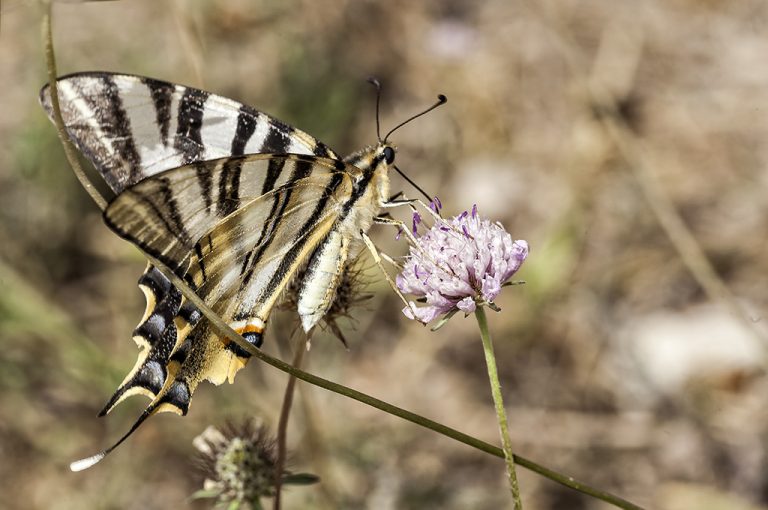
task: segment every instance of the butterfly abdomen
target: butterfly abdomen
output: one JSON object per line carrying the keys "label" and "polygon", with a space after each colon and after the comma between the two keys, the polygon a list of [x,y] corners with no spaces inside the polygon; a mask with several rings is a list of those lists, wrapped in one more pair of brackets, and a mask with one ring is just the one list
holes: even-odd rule
{"label": "butterfly abdomen", "polygon": [[346,266],[357,258],[362,247],[360,232],[368,232],[382,204],[389,192],[388,166],[383,157],[383,152],[386,145],[381,145],[366,148],[347,157],[345,161],[357,171],[353,176],[352,192],[344,202],[338,204],[339,212],[338,217],[330,231],[310,257],[300,288],[297,310],[301,319],[303,330],[308,331],[322,319],[334,301],[337,289]]}

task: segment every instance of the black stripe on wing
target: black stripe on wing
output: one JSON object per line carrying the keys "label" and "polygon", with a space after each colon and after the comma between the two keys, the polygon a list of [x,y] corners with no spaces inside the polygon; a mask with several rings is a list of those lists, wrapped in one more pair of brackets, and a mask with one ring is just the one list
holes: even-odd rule
{"label": "black stripe on wing", "polygon": [[[218,215],[225,216],[235,211],[239,206],[239,186],[242,160],[238,159],[233,159],[225,164],[222,177],[220,180],[217,201]],[[252,137],[256,127],[256,123],[252,114],[248,112],[247,107],[242,106],[238,115],[236,131],[235,136],[232,141],[231,152],[233,156],[240,156],[244,154],[247,141]]]}
{"label": "black stripe on wing", "polygon": [[160,139],[163,145],[167,147],[169,144],[169,140],[171,116],[171,108],[175,86],[170,83],[150,78],[141,78],[141,81],[146,85],[149,90],[156,114],[155,118],[160,134]]}
{"label": "black stripe on wing", "polygon": [[[280,224],[293,192],[293,188],[288,186],[283,194],[274,194],[269,219],[262,227],[261,233],[256,244],[257,248],[255,252],[249,251],[246,257],[249,265],[240,271],[243,276],[240,286],[242,290],[250,283],[256,266],[261,260],[264,253],[275,239],[273,234]],[[313,160],[296,159],[289,183],[294,183],[309,176],[312,170]],[[265,190],[271,177],[270,172],[272,166],[270,162],[264,188]],[[284,159],[279,171],[284,167],[285,161]]]}
{"label": "black stripe on wing", "polygon": [[[292,153],[340,159],[335,153],[308,134],[251,107],[230,99],[197,89],[145,77],[98,72],[67,75],[58,80],[63,119],[69,134],[78,148],[96,167],[113,190],[118,193],[143,179],[182,165],[242,154],[269,153]],[[48,115],[52,117],[49,89],[46,85],[40,92],[40,100]],[[199,176],[202,188],[214,190],[206,187],[206,175],[202,172]],[[214,199],[210,193],[206,195],[212,203]]]}
{"label": "black stripe on wing", "polygon": [[264,290],[261,299],[264,300],[275,292],[277,288],[285,285],[290,268],[296,265],[296,259],[302,251],[305,245],[310,238],[309,234],[315,228],[326,209],[329,201],[343,181],[343,174],[339,173],[333,175],[321,198],[317,202],[311,215],[296,234],[296,244],[285,255],[281,260],[280,264],[267,285]]}
{"label": "black stripe on wing", "polygon": [[177,119],[177,128],[174,143],[174,147],[183,155],[182,165],[186,165],[200,160],[204,150],[201,133],[205,108],[205,103],[209,97],[209,93],[191,88],[186,88],[183,92],[178,106]]}
{"label": "black stripe on wing", "polygon": [[101,126],[113,140],[112,145],[121,159],[125,161],[129,169],[129,180],[141,179],[141,159],[134,140],[130,119],[126,111],[117,87],[111,77],[104,77],[104,87],[106,99],[105,103],[107,107],[104,112],[105,121]]}

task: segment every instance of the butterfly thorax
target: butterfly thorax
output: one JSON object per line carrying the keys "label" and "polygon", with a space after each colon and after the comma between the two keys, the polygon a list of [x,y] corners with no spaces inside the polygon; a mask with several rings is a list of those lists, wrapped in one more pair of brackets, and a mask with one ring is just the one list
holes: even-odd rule
{"label": "butterfly thorax", "polygon": [[343,159],[348,164],[352,172],[358,171],[352,175],[354,184],[353,196],[357,195],[356,199],[349,212],[357,221],[361,221],[359,230],[367,231],[373,222],[373,218],[378,214],[382,204],[389,198],[389,167],[394,160],[395,146],[386,142],[380,142],[376,145],[371,145],[351,154]]}

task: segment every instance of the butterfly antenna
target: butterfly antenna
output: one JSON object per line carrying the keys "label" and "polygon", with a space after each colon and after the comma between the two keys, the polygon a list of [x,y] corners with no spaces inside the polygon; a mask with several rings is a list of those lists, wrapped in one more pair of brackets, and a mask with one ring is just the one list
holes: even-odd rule
{"label": "butterfly antenna", "polygon": [[379,141],[381,141],[380,130],[380,108],[381,88],[381,84],[376,78],[370,77],[367,81],[372,84],[376,89],[376,125],[377,137]]}
{"label": "butterfly antenna", "polygon": [[71,471],[78,472],[89,468],[98,463],[121,444],[138,429],[141,424],[150,416],[153,414],[156,409],[154,405],[145,410],[126,434],[121,437],[118,441],[108,448],[90,457],[72,462],[69,467]]}
{"label": "butterfly antenna", "polygon": [[389,131],[382,141],[386,142],[389,136],[394,132],[406,124],[426,114],[447,102],[447,98],[444,94],[439,94],[437,102],[425,110],[421,112],[416,114],[402,122]]}
{"label": "butterfly antenna", "polygon": [[410,184],[422,194],[426,198],[428,202],[432,202],[434,200],[434,196],[431,196],[428,194],[419,186],[395,165],[394,166],[395,170]]}

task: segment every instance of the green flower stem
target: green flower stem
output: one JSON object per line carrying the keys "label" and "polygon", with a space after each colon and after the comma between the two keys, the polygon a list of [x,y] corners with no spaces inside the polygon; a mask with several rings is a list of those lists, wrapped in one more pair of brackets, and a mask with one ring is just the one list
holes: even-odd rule
{"label": "green flower stem", "polygon": [[491,390],[495,406],[502,443],[502,447],[504,455],[511,492],[516,510],[522,510],[522,506],[515,466],[515,457],[512,449],[507,419],[502,396],[493,346],[488,327],[487,318],[483,306],[478,306],[475,312],[480,331],[486,362]]}
{"label": "green flower stem", "polygon": [[[287,431],[290,413],[293,401],[295,391],[296,377],[291,374],[285,390],[279,421],[277,438],[278,448],[278,452],[277,461],[275,467],[275,495],[273,503],[273,510],[280,510],[281,506],[281,489],[287,449]],[[302,341],[296,346],[292,365],[298,369],[300,369],[306,349],[306,342]]]}
{"label": "green flower stem", "polygon": [[[500,448],[446,426],[363,393],[303,371],[269,355],[256,348],[233,330],[217,315],[179,278],[162,263],[137,247],[153,265],[157,267],[185,297],[193,303],[221,336],[229,339],[258,359],[280,370],[307,382],[366,404],[451,438],[472,447],[503,459],[505,454]],[[515,454],[513,461],[517,464],[565,486],[625,510],[643,510],[643,508],[612,494],[595,488]],[[46,61],[51,89],[51,94],[57,95],[55,84],[56,70],[51,31],[50,3],[43,19],[43,35]],[[54,107],[54,120],[60,140],[66,148],[69,141],[59,109]],[[64,151],[68,161],[73,168],[80,168],[74,155],[69,151]],[[92,198],[103,211],[105,205],[103,198],[99,201],[99,195],[91,193]],[[93,185],[83,172],[87,190],[93,190]]]}

